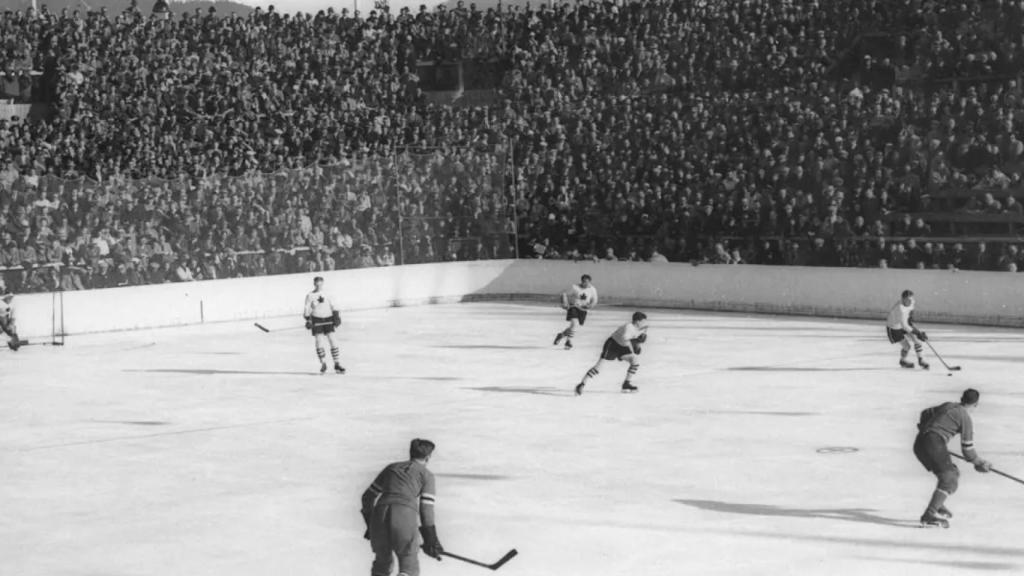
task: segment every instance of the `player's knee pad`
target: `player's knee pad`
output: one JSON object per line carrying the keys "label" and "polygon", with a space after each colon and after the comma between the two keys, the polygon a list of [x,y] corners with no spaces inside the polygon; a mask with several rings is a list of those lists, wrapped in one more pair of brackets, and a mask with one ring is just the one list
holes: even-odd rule
{"label": "player's knee pad", "polygon": [[950,470],[946,470],[938,474],[938,489],[950,495],[954,494],[958,488],[959,472],[955,468]]}

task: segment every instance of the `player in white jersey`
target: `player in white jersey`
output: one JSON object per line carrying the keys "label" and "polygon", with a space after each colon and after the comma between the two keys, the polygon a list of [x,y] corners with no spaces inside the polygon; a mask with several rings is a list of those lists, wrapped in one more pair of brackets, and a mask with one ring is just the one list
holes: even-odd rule
{"label": "player in white jersey", "polygon": [[324,279],[318,276],[314,278],[314,290],[306,296],[304,308],[304,317],[306,321],[306,328],[310,329],[315,339],[316,352],[321,365],[321,374],[327,371],[327,365],[325,361],[325,343],[329,343],[335,371],[340,374],[345,374],[345,369],[339,363],[340,352],[333,335],[335,328],[341,324],[340,313],[334,306],[330,299],[322,290]]}
{"label": "player in white jersey", "polygon": [[630,323],[620,326],[605,342],[598,362],[588,370],[582,380],[575,388],[576,395],[581,395],[586,384],[599,373],[604,362],[625,360],[630,363],[622,387],[622,392],[634,392],[639,389],[631,383],[631,379],[637,372],[639,368],[639,362],[638,357],[641,352],[641,344],[645,342],[647,337],[647,316],[642,312],[633,312]]}
{"label": "player in white jersey", "polygon": [[17,351],[21,344],[21,340],[18,336],[15,323],[13,308],[11,304],[13,298],[13,294],[5,294],[0,299],[0,334],[5,333],[9,336],[8,346],[12,351]]}
{"label": "player in white jersey", "polygon": [[916,354],[919,366],[926,370],[931,366],[922,358],[923,348],[921,342],[927,341],[927,335],[922,331],[916,328],[913,321],[913,313],[915,305],[914,294],[911,290],[904,290],[899,301],[895,303],[889,311],[886,323],[886,331],[890,342],[894,344],[901,343],[900,362],[900,367],[911,369],[915,366],[912,362],[907,361],[907,356],[912,346]]}
{"label": "player in white jersey", "polygon": [[563,331],[558,333],[554,341],[554,345],[558,345],[565,338],[564,348],[568,350],[572,348],[572,339],[575,335],[576,329],[585,323],[588,310],[596,306],[598,299],[597,289],[592,285],[592,277],[584,273],[579,284],[573,284],[568,291],[561,295],[562,308],[566,310],[566,320],[570,323]]}

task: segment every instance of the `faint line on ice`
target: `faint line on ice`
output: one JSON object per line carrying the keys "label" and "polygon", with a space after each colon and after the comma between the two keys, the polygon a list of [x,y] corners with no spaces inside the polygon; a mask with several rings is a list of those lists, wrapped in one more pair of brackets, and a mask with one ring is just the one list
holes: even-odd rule
{"label": "faint line on ice", "polygon": [[228,425],[207,427],[173,431],[144,434],[70,442],[14,449],[17,452],[27,452],[58,448],[72,447],[76,446],[115,442],[166,436],[180,435],[260,426],[290,422],[309,420],[313,417],[298,417],[292,418]]}

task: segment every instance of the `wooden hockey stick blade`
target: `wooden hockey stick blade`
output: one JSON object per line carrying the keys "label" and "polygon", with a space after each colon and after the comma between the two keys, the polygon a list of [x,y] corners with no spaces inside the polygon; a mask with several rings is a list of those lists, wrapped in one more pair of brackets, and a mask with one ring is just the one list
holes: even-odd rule
{"label": "wooden hockey stick blade", "polygon": [[257,322],[253,324],[259,329],[265,332],[270,332],[270,330],[259,323]]}
{"label": "wooden hockey stick blade", "polygon": [[493,570],[496,570],[500,568],[511,559],[517,555],[518,553],[516,549],[512,549],[504,555],[501,559],[494,563],[488,564],[475,560],[452,553],[445,551],[440,554],[446,556],[471,564]]}
{"label": "wooden hockey stick blade", "polygon": [[512,549],[504,555],[499,561],[490,566],[493,571],[498,569],[518,554],[517,549]]}
{"label": "wooden hockey stick blade", "polygon": [[[1024,484],[1024,480],[999,470],[995,468],[990,468],[991,472],[1009,479],[1021,484]],[[951,452],[950,454],[955,457],[964,461],[968,461],[962,455],[955,453]]]}
{"label": "wooden hockey stick blade", "polygon": [[924,342],[947,370],[952,371],[957,371],[961,370],[961,366],[951,366],[947,364],[941,356],[935,349],[929,341],[925,340]]}

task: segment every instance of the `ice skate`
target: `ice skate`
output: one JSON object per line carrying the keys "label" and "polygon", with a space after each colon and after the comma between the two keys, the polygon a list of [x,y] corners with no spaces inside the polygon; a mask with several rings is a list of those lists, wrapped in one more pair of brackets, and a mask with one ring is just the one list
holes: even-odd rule
{"label": "ice skate", "polygon": [[928,509],[922,516],[920,520],[922,527],[934,527],[949,528],[949,522]]}
{"label": "ice skate", "polygon": [[340,365],[339,363],[335,363],[334,365],[334,369],[336,373],[341,374],[345,374],[346,372],[345,368]]}
{"label": "ice skate", "polygon": [[564,349],[567,350],[571,350],[573,347],[571,341],[567,340],[564,346]]}
{"label": "ice skate", "polygon": [[582,395],[585,384],[581,382],[581,383],[577,384],[575,388],[575,395],[579,396]]}
{"label": "ice skate", "polygon": [[929,370],[930,366],[928,363],[921,358],[918,359],[918,364],[921,368],[925,370]]}
{"label": "ice skate", "polygon": [[326,373],[327,369],[327,364],[325,363],[321,363],[320,372],[320,374],[322,374]]}
{"label": "ice skate", "polygon": [[903,368],[909,369],[913,369],[914,368],[914,364],[904,359],[901,359],[899,365]]}
{"label": "ice skate", "polygon": [[937,515],[947,519],[953,518],[953,513],[949,509],[943,505],[938,508],[936,512]]}
{"label": "ice skate", "polygon": [[561,332],[556,335],[555,341],[554,339],[553,345],[557,346],[562,340],[564,337],[564,333]]}
{"label": "ice skate", "polygon": [[623,393],[630,393],[637,392],[638,388],[630,383],[631,382],[626,381],[622,385],[621,389]]}

